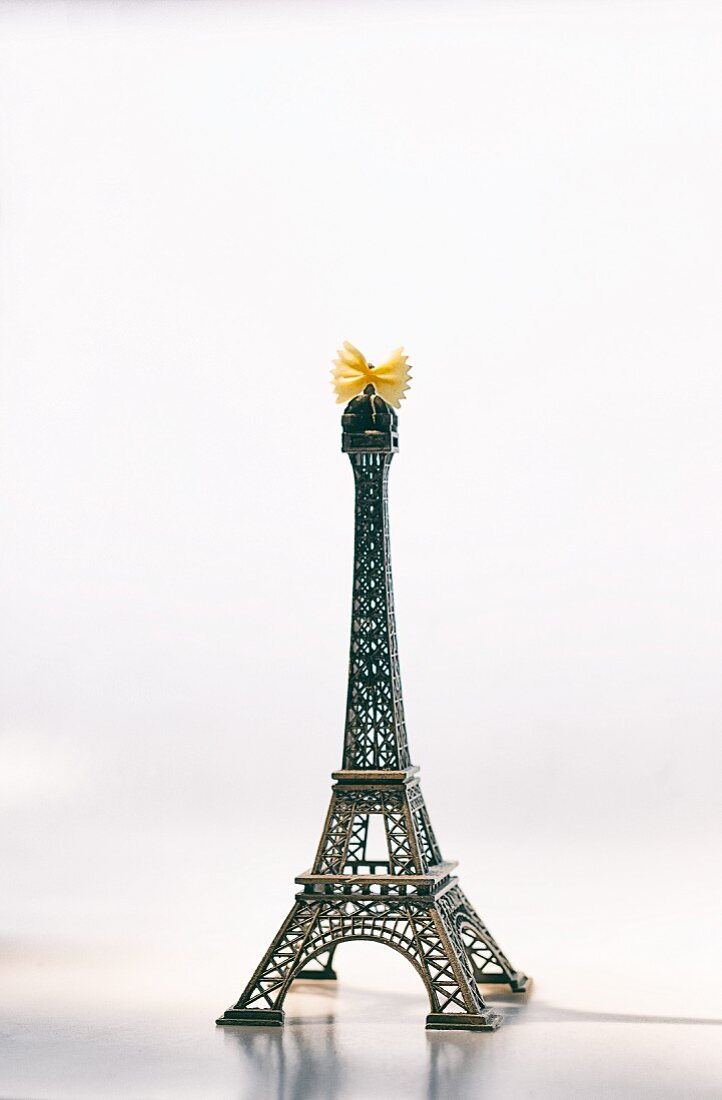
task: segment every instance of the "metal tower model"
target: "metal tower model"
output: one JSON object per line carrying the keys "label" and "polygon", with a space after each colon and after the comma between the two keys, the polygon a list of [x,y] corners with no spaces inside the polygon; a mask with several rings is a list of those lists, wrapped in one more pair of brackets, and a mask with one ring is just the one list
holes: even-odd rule
{"label": "metal tower model", "polygon": [[[313,866],[295,879],[300,888],[293,906],[239,1000],[216,1022],[225,1025],[280,1026],[283,1022],[282,1003],[294,978],[336,979],[332,961],[338,945],[346,941],[373,940],[395,949],[412,963],[425,983],[430,1002],[427,1029],[496,1030],[503,1018],[486,1005],[476,983],[506,985],[519,994],[527,990],[531,980],[514,969],[466,897],[454,875],[455,863],[442,858],[407,745],[396,634],[389,541],[387,486],[391,459],[398,449],[397,415],[371,382],[345,407],[341,448],[350,456],[355,482],[355,545],[350,657],[342,770],[335,772],[330,805]],[[381,851],[373,851],[372,837],[381,836]]]}

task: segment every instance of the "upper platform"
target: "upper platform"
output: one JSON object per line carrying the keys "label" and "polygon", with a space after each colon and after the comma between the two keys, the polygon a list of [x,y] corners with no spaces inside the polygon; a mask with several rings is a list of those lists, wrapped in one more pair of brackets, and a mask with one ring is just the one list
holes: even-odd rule
{"label": "upper platform", "polygon": [[348,453],[395,453],[399,450],[398,437],[398,418],[394,409],[377,394],[373,384],[369,383],[361,394],[351,400],[346,407],[342,416],[342,451]]}

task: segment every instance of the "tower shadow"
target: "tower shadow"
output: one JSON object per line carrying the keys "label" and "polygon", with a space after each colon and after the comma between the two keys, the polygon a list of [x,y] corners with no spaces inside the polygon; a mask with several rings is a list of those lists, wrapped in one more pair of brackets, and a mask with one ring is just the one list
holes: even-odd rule
{"label": "tower shadow", "polygon": [[566,1008],[536,999],[528,1004],[517,1004],[500,1002],[491,997],[486,1000],[496,1004],[504,1016],[506,1024],[517,1026],[521,1024],[550,1023],[611,1023],[634,1024],[672,1025],[722,1026],[722,1018],[694,1017],[608,1012]]}
{"label": "tower shadow", "polygon": [[[450,1097],[458,1098],[475,1097],[484,1094],[484,1080],[488,1073],[494,1038],[468,1035],[450,1032],[427,1033],[428,1057],[428,1069],[427,1100],[446,1100]],[[722,1018],[670,1016],[609,1012],[566,1008],[536,999],[508,1000],[502,995],[491,994],[484,998],[504,1015],[504,1027],[512,1026],[557,1023],[722,1026]]]}

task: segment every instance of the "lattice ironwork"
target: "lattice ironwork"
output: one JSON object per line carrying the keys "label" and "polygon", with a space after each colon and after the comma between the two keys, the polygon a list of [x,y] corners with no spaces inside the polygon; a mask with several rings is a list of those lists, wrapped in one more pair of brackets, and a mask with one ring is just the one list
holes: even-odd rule
{"label": "lattice ironwork", "polygon": [[[381,790],[373,792],[358,790],[338,790],[333,794],[326,827],[314,866],[315,874],[337,874],[386,866],[393,874],[413,874],[422,873],[443,862],[418,783],[413,783],[399,791]],[[384,818],[388,850],[386,859],[370,862],[367,856],[367,842],[370,816],[375,814]]]}
{"label": "lattice ironwork", "polygon": [[312,961],[321,955],[327,957],[340,943],[356,940],[376,941],[396,949],[413,964],[425,982],[430,1000],[432,1014],[482,1017],[487,1024],[494,1023],[496,1016],[487,1009],[477,987],[469,960],[455,927],[448,922],[440,906],[424,907],[409,901],[382,898],[342,899],[335,898],[314,902],[298,900],[260,966],[232,1012],[238,1013],[279,1011],[292,980],[299,973],[308,978]]}
{"label": "lattice ironwork", "polygon": [[513,992],[525,992],[529,985],[530,979],[525,975],[515,970],[461,889],[457,885],[449,892],[454,906],[453,919],[471,962],[476,981],[482,984],[500,984],[509,985]]}
{"label": "lattice ironwork", "polygon": [[[494,1030],[502,1019],[486,1006],[476,983],[504,983],[519,993],[528,988],[529,979],[512,967],[451,874],[456,864],[444,863],[408,750],[397,649],[389,541],[387,486],[390,461],[398,446],[396,413],[369,387],[345,409],[343,447],[351,458],[355,482],[355,548],[350,662],[342,771],[334,773],[336,781],[313,867],[295,880],[303,889],[239,1000],[217,1023],[279,1026],[283,1020],[282,1003],[294,978],[335,979],[334,956],[340,943],[368,939],[393,947],[411,962],[424,980],[431,1004],[426,1027],[437,1029]],[[384,820],[385,853],[369,852],[370,820],[376,814]]]}
{"label": "lattice ironwork", "polygon": [[343,768],[403,769],[410,765],[402,697],[392,582],[388,517],[388,476],[392,454],[362,453],[352,454],[356,493],[353,604]]}

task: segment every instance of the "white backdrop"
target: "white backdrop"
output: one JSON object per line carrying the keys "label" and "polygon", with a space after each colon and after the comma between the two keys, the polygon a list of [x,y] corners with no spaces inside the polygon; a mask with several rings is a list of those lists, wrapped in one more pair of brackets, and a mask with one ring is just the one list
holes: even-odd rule
{"label": "white backdrop", "polygon": [[[327,375],[337,345],[348,338],[375,360],[403,342],[415,367],[391,475],[391,519],[401,659],[411,749],[445,855],[461,858],[465,884],[518,965],[547,978],[569,965],[563,996],[589,989],[612,1011],[620,983],[639,974],[639,1011],[711,1013],[699,1000],[717,945],[722,621],[720,474],[722,439],[719,302],[722,291],[722,13],[715,3],[510,3],[322,4],[15,4],[0,8],[0,227],[3,642],[0,855],[12,878],[0,909],[13,967],[72,945],[177,942],[194,963],[216,1011],[228,1004],[290,901],[292,876],[310,863],[341,751],[351,583],[352,484]],[[17,980],[17,1003],[62,1014],[70,991]],[[256,905],[241,871],[264,888]]]}

